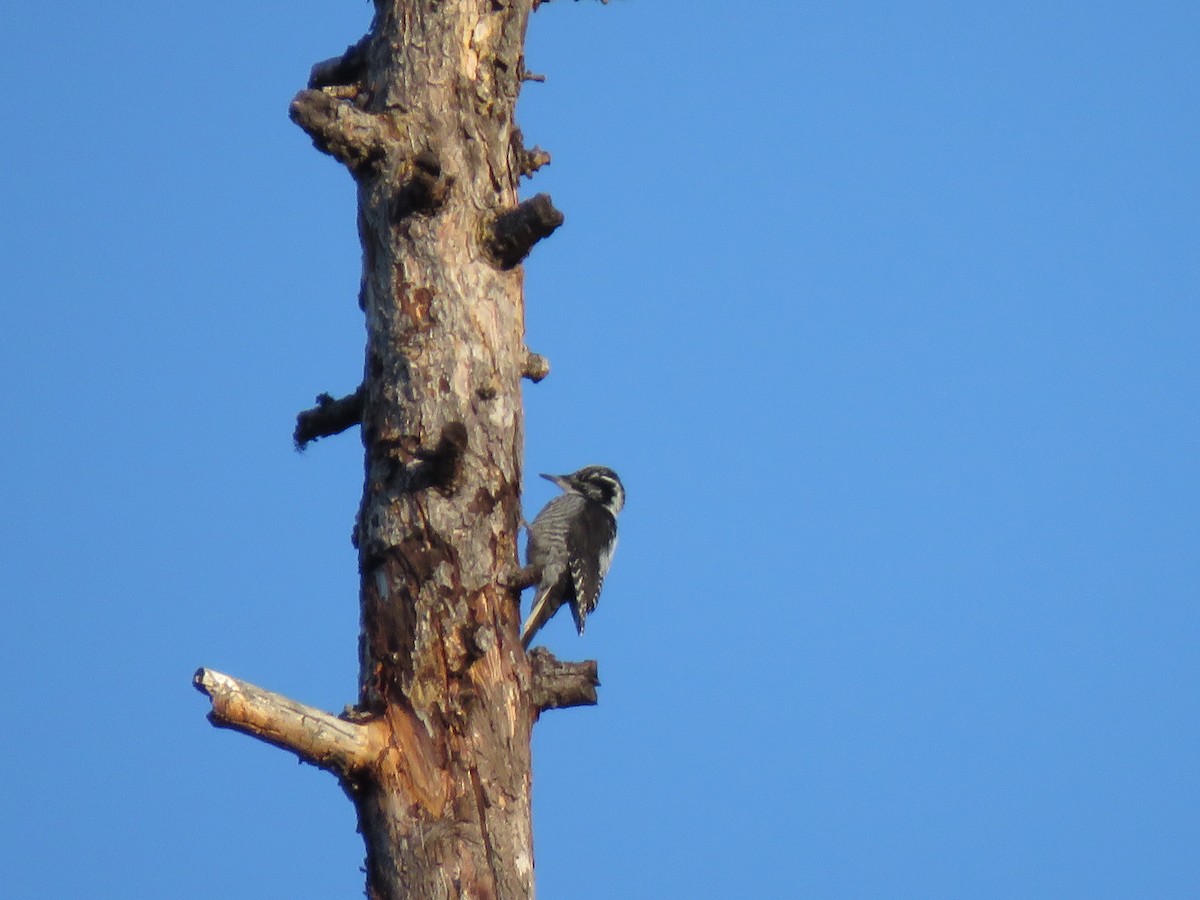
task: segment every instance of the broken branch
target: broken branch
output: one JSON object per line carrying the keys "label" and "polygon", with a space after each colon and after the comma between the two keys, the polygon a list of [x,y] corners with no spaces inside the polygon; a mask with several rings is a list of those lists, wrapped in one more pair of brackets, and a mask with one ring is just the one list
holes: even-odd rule
{"label": "broken branch", "polygon": [[299,413],[293,436],[297,450],[302,450],[312,441],[337,434],[361,423],[363,413],[364,391],[362,385],[352,394],[337,400],[327,393],[320,394],[316,399],[317,406]]}
{"label": "broken branch", "polygon": [[207,718],[215,726],[239,731],[291,752],[304,761],[344,777],[366,768],[377,755],[370,729],[213,670],[201,668],[194,674],[193,685],[210,698],[213,706]]}
{"label": "broken branch", "polygon": [[505,269],[513,268],[523,260],[537,242],[553,233],[564,221],[564,215],[555,208],[548,194],[542,193],[499,215],[491,224],[487,240],[488,247],[500,268]]}
{"label": "broken branch", "polygon": [[594,705],[599,701],[596,689],[599,685],[597,661],[593,660],[578,662],[561,662],[543,647],[537,647],[529,653],[532,680],[530,690],[532,705],[539,712],[549,709]]}
{"label": "broken branch", "polygon": [[538,170],[551,162],[551,155],[537,145],[531,149],[521,149],[519,156],[519,168],[521,176],[530,177]]}

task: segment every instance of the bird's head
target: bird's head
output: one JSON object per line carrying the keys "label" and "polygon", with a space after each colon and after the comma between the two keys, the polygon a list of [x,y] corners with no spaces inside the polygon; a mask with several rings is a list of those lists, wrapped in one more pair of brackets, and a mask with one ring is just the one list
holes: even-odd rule
{"label": "bird's head", "polygon": [[592,464],[567,475],[558,475],[542,474],[542,477],[555,483],[565,491],[577,493],[604,506],[614,517],[622,510],[625,500],[625,490],[617,474],[612,469]]}

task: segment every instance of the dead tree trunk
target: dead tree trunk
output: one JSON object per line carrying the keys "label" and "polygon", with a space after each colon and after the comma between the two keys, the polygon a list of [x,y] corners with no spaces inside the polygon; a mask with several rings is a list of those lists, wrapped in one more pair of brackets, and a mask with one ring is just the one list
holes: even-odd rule
{"label": "dead tree trunk", "polygon": [[519,204],[517,181],[549,160],[545,153],[525,149],[513,111],[525,73],[522,50],[528,16],[539,0],[378,0],[371,32],[339,58],[318,64],[289,111],[318,147],[347,166],[357,182],[363,273],[358,299],[368,324],[364,376],[360,388],[340,401],[325,395],[297,423],[298,444],[361,424],[365,455],[365,485],[355,531],[361,574],[360,692],[356,705],[337,717],[203,668],[195,684],[212,698],[211,721],[267,740],[337,775],[356,807],[366,846],[367,893],[371,898],[529,898],[534,891],[530,801],[530,730],[541,709],[595,703],[595,663],[562,664],[540,649],[526,657],[518,638],[520,579],[516,544],[520,517],[522,429],[521,379],[545,376],[547,364],[523,345],[523,258],[563,220],[545,194]]}

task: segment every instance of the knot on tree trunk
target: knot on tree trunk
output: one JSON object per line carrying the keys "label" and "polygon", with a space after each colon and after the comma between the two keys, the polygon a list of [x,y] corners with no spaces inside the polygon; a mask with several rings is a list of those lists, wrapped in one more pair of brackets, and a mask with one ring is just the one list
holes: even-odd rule
{"label": "knot on tree trunk", "polygon": [[550,374],[550,365],[548,359],[543,355],[528,351],[526,355],[522,369],[522,376],[535,383],[539,382]]}
{"label": "knot on tree trunk", "polygon": [[401,189],[397,192],[392,204],[392,220],[398,221],[414,213],[434,213],[445,204],[455,180],[446,174],[437,155],[432,150],[423,150],[412,159],[408,167],[408,174]]}
{"label": "knot on tree trunk", "polygon": [[356,174],[362,174],[380,162],[386,155],[389,131],[385,118],[361,110],[352,101],[339,98],[329,91],[320,89],[307,89],[299,92],[289,107],[289,117],[311,137],[316,148],[340,161]]}

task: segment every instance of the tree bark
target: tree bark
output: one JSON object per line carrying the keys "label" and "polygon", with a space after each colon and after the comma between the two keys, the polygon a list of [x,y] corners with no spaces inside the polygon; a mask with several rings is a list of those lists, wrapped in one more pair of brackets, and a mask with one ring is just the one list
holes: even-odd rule
{"label": "tree bark", "polygon": [[360,561],[360,681],[358,702],[340,718],[207,670],[197,672],[196,685],[213,699],[213,724],[245,731],[337,774],[355,804],[366,847],[367,895],[372,898],[530,898],[534,891],[530,798],[530,731],[543,709],[596,703],[596,663],[560,663],[543,650],[528,658],[520,645],[517,534],[521,519],[522,377],[540,381],[550,365],[524,346],[523,258],[563,220],[545,194],[520,204],[517,180],[550,160],[543,150],[526,150],[513,113],[525,71],[522,44],[534,0],[378,0],[371,32],[340,57],[317,64],[289,112],[319,148],[348,166],[357,184],[363,272],[358,300],[367,322],[363,385],[341,401],[325,395],[297,421],[297,445],[361,424],[366,479],[354,535]]}
{"label": "tree bark", "polygon": [[489,257],[486,240],[493,220],[518,205],[514,110],[528,7],[467,0],[430,4],[403,0],[379,5],[360,101],[390,139],[384,159],[358,178],[367,324],[363,441],[366,448],[366,481],[356,534],[360,554],[362,626],[359,706],[384,720],[393,742],[355,802],[367,847],[367,890],[371,898],[531,897],[533,890],[529,741],[532,719],[528,693],[529,669],[518,639],[519,609],[503,578],[516,558],[522,431],[520,384],[524,360],[522,272],[500,269]]}

